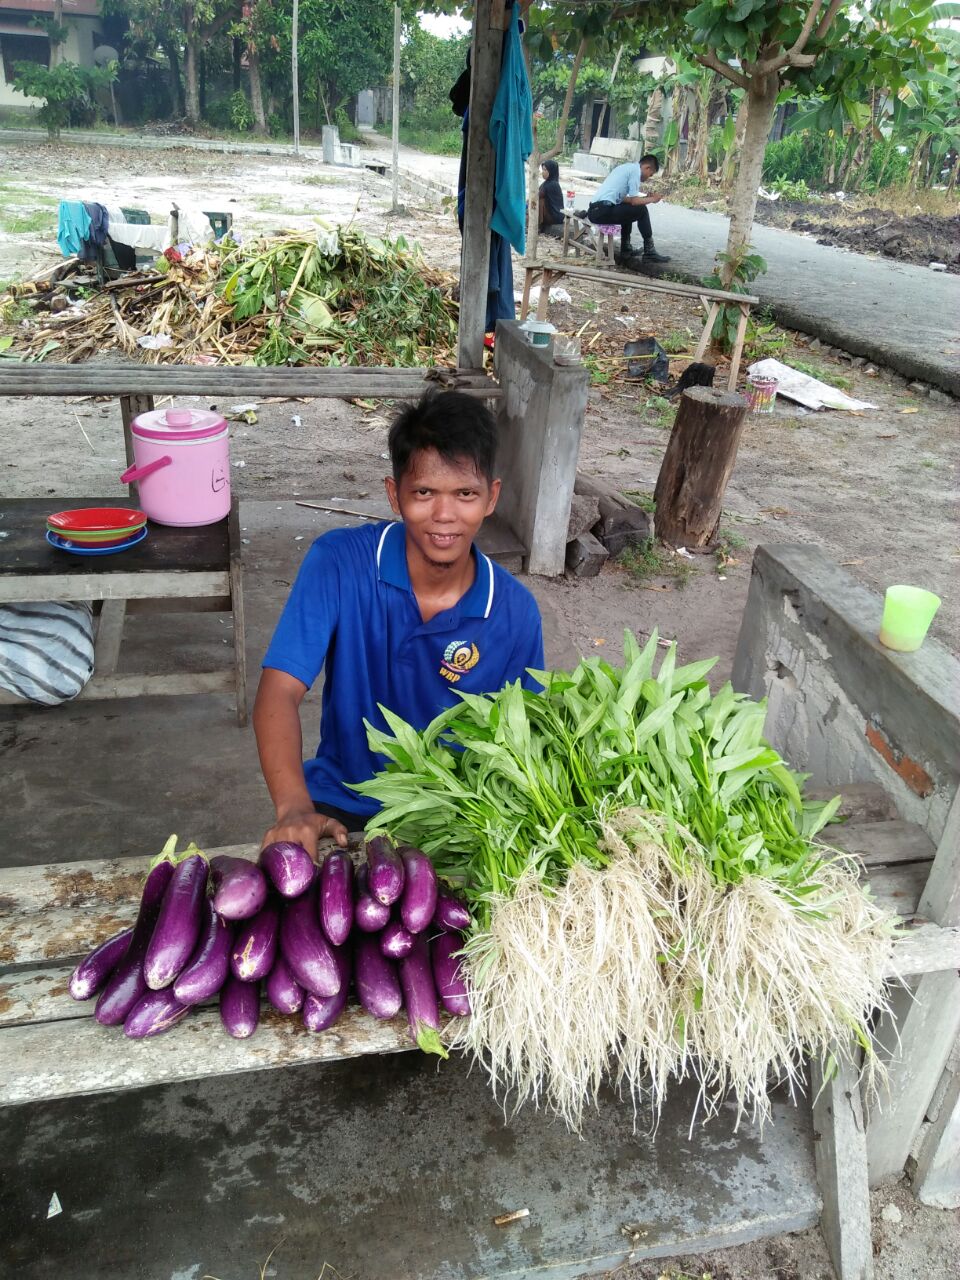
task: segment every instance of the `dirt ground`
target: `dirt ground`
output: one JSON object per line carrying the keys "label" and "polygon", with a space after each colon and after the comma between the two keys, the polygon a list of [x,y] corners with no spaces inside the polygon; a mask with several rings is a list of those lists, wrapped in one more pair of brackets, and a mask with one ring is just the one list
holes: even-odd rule
{"label": "dirt ground", "polygon": [[[861,414],[809,413],[780,400],[773,416],[749,418],[728,493],[718,550],[691,560],[667,556],[660,563],[608,564],[595,579],[531,581],[539,600],[558,619],[572,650],[620,659],[624,626],[678,638],[684,661],[717,653],[719,678],[729,673],[755,545],[759,543],[814,543],[876,591],[901,580],[929,587],[944,598],[932,633],[955,648],[960,630],[960,602],[956,590],[960,543],[954,508],[960,451],[955,403],[913,392],[898,375],[810,347],[811,339],[779,334],[770,326],[762,354],[775,354],[878,406]],[[31,273],[58,258],[54,237],[57,199],[71,197],[140,205],[159,215],[178,194],[210,209],[231,209],[241,231],[308,225],[316,215],[418,240],[431,264],[456,270],[460,243],[451,211],[409,201],[407,217],[389,219],[389,184],[373,174],[331,174],[315,164],[267,157],[2,145],[0,149],[0,280]],[[699,329],[698,307],[633,291],[570,287],[571,301],[551,303],[551,320],[565,332],[580,333],[593,377],[580,457],[581,468],[649,501],[673,420],[675,403],[654,388],[625,380],[621,345],[630,339],[654,333],[674,355],[672,374],[682,371]],[[259,404],[256,423],[232,422],[233,484],[241,499],[360,498],[381,491],[390,406],[283,401]],[[0,399],[0,497],[122,494],[123,444],[116,401]],[[956,1217],[915,1205],[908,1193],[896,1188],[876,1196],[876,1280],[949,1280],[960,1252]],[[817,1280],[830,1274],[820,1238],[815,1231],[673,1264],[648,1264],[617,1273],[626,1280],[712,1276],[713,1280]],[[900,1210],[898,1224],[878,1215],[891,1202]]]}

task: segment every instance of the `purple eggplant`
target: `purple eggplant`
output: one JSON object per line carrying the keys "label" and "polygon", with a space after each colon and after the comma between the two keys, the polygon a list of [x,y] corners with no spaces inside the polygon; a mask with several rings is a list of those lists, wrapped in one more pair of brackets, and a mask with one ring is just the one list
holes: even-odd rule
{"label": "purple eggplant", "polygon": [[224,919],[233,921],[249,919],[261,910],[267,899],[268,887],[263,871],[257,864],[247,859],[218,854],[210,860],[211,880],[214,892],[213,903],[217,911]]}
{"label": "purple eggplant", "polygon": [[162,901],[158,918],[144,960],[143,969],[148,988],[158,990],[170,985],[186,965],[195,951],[202,927],[204,902],[208,871],[207,858],[198,851],[185,856],[177,865]]}
{"label": "purple eggplant", "polygon": [[399,959],[408,954],[412,949],[414,941],[414,935],[409,932],[399,919],[391,919],[383,929],[379,936],[379,944],[382,955],[391,959]]}
{"label": "purple eggplant", "polygon": [[306,849],[294,842],[282,841],[265,846],[260,855],[260,864],[271,882],[284,898],[295,898],[304,893],[312,884],[316,870],[315,864]]}
{"label": "purple eggplant", "polygon": [[283,1014],[292,1014],[298,1012],[303,1004],[305,994],[304,990],[295,979],[282,955],[278,954],[265,983],[265,991],[270,1002],[277,1011]]}
{"label": "purple eggplant", "polygon": [[337,850],[328,854],[320,868],[319,883],[319,909],[321,924],[328,939],[334,946],[341,946],[347,941],[353,924],[353,862],[346,851]]}
{"label": "purple eggplant", "polygon": [[253,982],[266,978],[271,969],[277,954],[280,920],[280,906],[274,901],[268,901],[267,905],[251,920],[243,922],[237,930],[230,955],[230,964],[233,974],[242,981]]}
{"label": "purple eggplant", "polygon": [[403,924],[413,934],[422,933],[432,922],[438,899],[438,883],[436,873],[429,857],[417,849],[405,845],[400,851],[405,871],[405,881],[400,906],[400,913]]}
{"label": "purple eggplant", "polygon": [[295,980],[309,992],[322,997],[337,995],[341,987],[341,980],[333,949],[324,934],[319,923],[315,893],[309,892],[287,902],[283,906],[280,928],[280,950]]}
{"label": "purple eggplant", "polygon": [[332,997],[321,997],[311,992],[307,993],[303,1003],[302,1018],[304,1026],[310,1031],[317,1032],[327,1029],[337,1021],[346,1006],[350,982],[350,952],[347,946],[333,948],[333,953],[340,982],[340,990]]}
{"label": "purple eggplant", "polygon": [[462,932],[469,928],[472,923],[472,918],[466,904],[462,899],[441,886],[438,890],[437,903],[432,922],[435,926],[444,930]]}
{"label": "purple eggplant", "polygon": [[166,1032],[183,1019],[191,1008],[177,1000],[171,988],[160,990],[147,990],[131,1010],[124,1021],[124,1033],[128,1038],[141,1039],[150,1037]]}
{"label": "purple eggplant", "polygon": [[369,893],[374,900],[388,906],[399,900],[404,889],[404,866],[399,854],[386,837],[378,836],[369,840],[366,845]]}
{"label": "purple eggplant", "polygon": [[357,872],[355,883],[356,887],[356,901],[354,905],[354,921],[358,929],[367,933],[375,933],[383,929],[390,919],[390,908],[372,897],[368,888],[368,868],[362,865]]}
{"label": "purple eggplant", "polygon": [[226,1031],[234,1038],[246,1038],[253,1035],[258,1026],[260,1010],[260,990],[259,983],[242,981],[230,973],[220,991],[220,1014],[222,1023]]}
{"label": "purple eggplant", "polygon": [[94,1018],[103,1025],[117,1025],[123,1022],[131,1010],[147,990],[143,969],[144,958],[155,928],[162,903],[174,873],[174,863],[169,859],[177,841],[175,835],[151,868],[145,882],[137,918],[129,947],[103,989],[95,1007]]}
{"label": "purple eggplant", "polygon": [[118,933],[92,950],[77,966],[70,977],[68,985],[69,994],[77,1001],[87,1000],[103,987],[128,950],[134,931],[132,927]]}
{"label": "purple eggplant", "polygon": [[382,954],[378,938],[372,935],[362,935],[356,939],[354,961],[354,979],[359,1002],[366,1011],[378,1019],[387,1019],[396,1015],[402,1007],[402,994],[394,962]]}
{"label": "purple eggplant", "polygon": [[457,953],[462,949],[462,939],[450,932],[441,932],[433,941],[431,945],[432,969],[437,993],[445,1011],[457,1016],[468,1016],[471,1011],[466,985]]}
{"label": "purple eggplant", "polygon": [[412,1037],[423,1052],[435,1053],[444,1058],[449,1056],[439,1037],[440,1024],[437,994],[431,969],[429,946],[423,936],[417,936],[410,954],[399,961],[400,981]]}
{"label": "purple eggplant", "polygon": [[232,926],[219,915],[211,899],[205,899],[204,906],[205,920],[196,949],[185,967],[173,983],[173,992],[177,1000],[186,1005],[198,1004],[217,993],[221,988],[229,970],[230,951],[233,935]]}

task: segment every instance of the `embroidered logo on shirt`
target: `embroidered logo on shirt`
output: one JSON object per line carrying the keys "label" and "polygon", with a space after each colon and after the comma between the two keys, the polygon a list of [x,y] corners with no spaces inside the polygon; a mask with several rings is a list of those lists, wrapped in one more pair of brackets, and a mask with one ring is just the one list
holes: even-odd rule
{"label": "embroidered logo on shirt", "polygon": [[440,674],[451,683],[455,683],[459,681],[463,673],[473,668],[479,660],[480,654],[475,644],[458,640],[450,643],[446,648],[440,670]]}

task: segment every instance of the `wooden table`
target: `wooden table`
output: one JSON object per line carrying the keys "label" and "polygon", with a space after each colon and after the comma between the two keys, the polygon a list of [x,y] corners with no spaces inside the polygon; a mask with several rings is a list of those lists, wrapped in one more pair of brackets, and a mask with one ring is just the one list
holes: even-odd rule
{"label": "wooden table", "polygon": [[700,361],[705,354],[721,306],[735,306],[739,312],[738,327],[731,355],[727,389],[732,392],[736,387],[751,307],[760,303],[757,296],[664,280],[634,272],[617,271],[603,266],[578,266],[563,260],[524,260],[524,284],[519,320],[525,320],[529,310],[531,289],[536,275],[542,277],[536,315],[537,320],[546,321],[550,287],[563,277],[594,282],[621,288],[631,288],[699,300],[705,312],[705,323],[691,360]]}
{"label": "wooden table", "polygon": [[[141,1087],[165,1082],[412,1049],[405,1016],[381,1023],[351,1006],[331,1031],[308,1034],[296,1016],[282,1017],[266,1008],[259,1029],[250,1040],[234,1041],[222,1031],[216,1006],[202,1007],[169,1033],[140,1043],[125,1039],[120,1028],[102,1028],[91,1019],[95,1000],[77,1004],[67,993],[66,983],[74,963],[86,952],[133,922],[149,860],[147,856],[0,870],[0,1105]],[[845,828],[831,828],[830,839],[863,854],[877,898],[909,920],[913,916],[933,852],[929,841],[919,829],[896,821],[859,821],[863,811],[862,788],[853,787],[846,808],[858,819]],[[898,972],[917,975],[960,962],[960,929],[946,930],[920,922],[897,945],[894,964]],[[253,844],[206,850],[208,855],[225,854],[254,858],[259,847]]]}
{"label": "wooden table", "polygon": [[[94,674],[78,697],[97,700],[164,694],[235,692],[238,724],[246,724],[247,710],[244,620],[238,502],[234,497],[229,516],[216,524],[184,529],[150,523],[145,541],[116,555],[81,557],[53,548],[45,540],[46,517],[54,510],[118,504],[111,498],[0,499],[0,526],[7,535],[0,543],[0,604],[33,601],[102,601],[96,640]],[[207,672],[159,674],[116,673],[126,613],[180,611],[227,612],[233,616],[233,662],[230,668]],[[23,703],[16,695],[0,690],[0,703]]]}

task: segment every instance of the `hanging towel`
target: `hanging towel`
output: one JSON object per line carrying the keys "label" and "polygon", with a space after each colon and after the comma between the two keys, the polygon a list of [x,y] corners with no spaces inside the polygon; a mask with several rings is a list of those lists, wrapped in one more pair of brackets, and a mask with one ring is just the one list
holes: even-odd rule
{"label": "hanging towel", "polygon": [[491,221],[491,229],[505,237],[519,254],[525,253],[526,219],[526,162],[533,150],[532,99],[522,48],[518,19],[519,5],[515,3],[512,10],[511,23],[505,38],[500,81],[490,120],[489,135],[496,156],[495,192],[495,207]]}
{"label": "hanging towel", "polygon": [[65,201],[61,200],[59,206],[57,241],[65,258],[78,255],[90,229],[90,218],[83,203],[79,201]]}
{"label": "hanging towel", "polygon": [[109,223],[107,209],[101,204],[94,202],[84,202],[84,207],[90,220],[90,226],[79,254],[82,262],[96,262],[98,254],[98,250],[104,243],[107,237]]}

